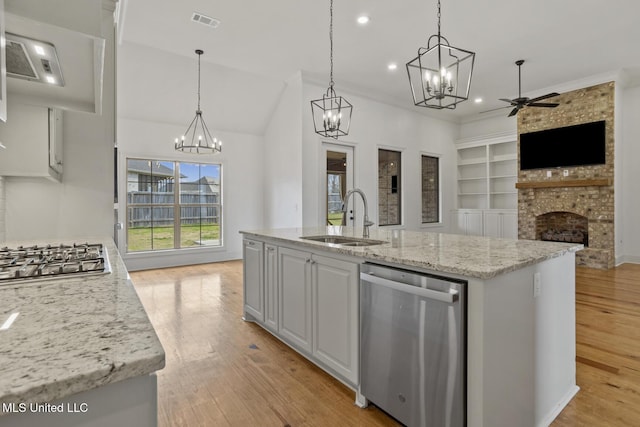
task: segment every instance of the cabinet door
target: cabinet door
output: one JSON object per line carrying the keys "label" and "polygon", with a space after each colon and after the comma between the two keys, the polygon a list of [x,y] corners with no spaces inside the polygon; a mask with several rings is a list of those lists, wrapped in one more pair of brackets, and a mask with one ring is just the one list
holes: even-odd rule
{"label": "cabinet door", "polygon": [[488,237],[493,237],[497,238],[502,237],[502,218],[503,214],[494,212],[484,212],[484,235]]}
{"label": "cabinet door", "polygon": [[270,244],[265,244],[264,261],[264,297],[265,301],[264,310],[265,318],[264,322],[266,327],[276,333],[278,329],[278,261],[277,257],[278,251],[278,247]]}
{"label": "cabinet door", "polygon": [[518,237],[518,217],[516,212],[505,213],[502,217],[502,238],[517,239]]}
{"label": "cabinet door", "polygon": [[285,248],[279,248],[278,254],[279,284],[279,331],[282,338],[299,349],[311,353],[311,288],[310,271],[311,253]]}
{"label": "cabinet door", "polygon": [[243,273],[244,311],[246,320],[255,320],[260,322],[264,322],[264,292],[263,281],[264,277],[263,264],[263,242],[245,239],[243,242]]}
{"label": "cabinet door", "polygon": [[476,212],[466,212],[465,215],[466,234],[468,235],[483,236],[483,211],[478,211]]}
{"label": "cabinet door", "polygon": [[315,358],[320,361],[350,382],[355,385],[358,379],[357,364],[358,340],[358,274],[359,270],[357,264],[320,256],[314,254],[311,261],[313,302],[313,347],[312,351]]}

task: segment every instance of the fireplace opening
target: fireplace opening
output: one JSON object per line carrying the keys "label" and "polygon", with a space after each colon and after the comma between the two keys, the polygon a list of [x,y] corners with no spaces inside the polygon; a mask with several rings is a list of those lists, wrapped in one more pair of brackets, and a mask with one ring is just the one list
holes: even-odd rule
{"label": "fireplace opening", "polygon": [[571,212],[549,212],[536,217],[536,237],[538,240],[571,243],[579,243],[588,248],[588,218]]}

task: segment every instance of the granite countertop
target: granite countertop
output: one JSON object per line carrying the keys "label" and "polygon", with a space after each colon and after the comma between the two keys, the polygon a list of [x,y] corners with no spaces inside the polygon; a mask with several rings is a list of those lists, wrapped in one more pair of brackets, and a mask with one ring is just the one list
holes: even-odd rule
{"label": "granite countertop", "polygon": [[548,242],[540,241],[503,239],[439,233],[371,228],[369,239],[384,240],[385,244],[359,247],[352,247],[329,244],[300,239],[300,236],[329,235],[342,235],[362,238],[362,228],[338,226],[318,227],[241,231],[247,237],[261,237],[283,242],[362,258],[366,261],[377,261],[417,267],[479,279],[487,279],[559,256],[582,249],[582,244]]}
{"label": "granite countertop", "polygon": [[[149,374],[163,368],[165,363],[164,350],[132,285],[125,267],[111,239],[91,239],[103,243],[107,249],[111,268],[110,274],[58,279],[31,283],[25,282],[14,285],[0,285],[0,324],[12,313],[20,312],[10,329],[0,330],[0,403],[12,402],[19,403],[47,402],[130,378]],[[36,244],[61,243],[40,241]],[[10,241],[2,245],[16,246]],[[17,244],[30,244],[34,242],[17,242]]]}

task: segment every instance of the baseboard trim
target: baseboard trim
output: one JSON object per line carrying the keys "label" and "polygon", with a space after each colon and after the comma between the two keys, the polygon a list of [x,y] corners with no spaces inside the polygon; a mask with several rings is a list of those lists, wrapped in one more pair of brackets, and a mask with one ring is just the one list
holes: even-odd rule
{"label": "baseboard trim", "polygon": [[548,427],[562,411],[566,406],[578,392],[581,388],[577,385],[573,385],[558,403],[552,410],[538,425],[538,427]]}

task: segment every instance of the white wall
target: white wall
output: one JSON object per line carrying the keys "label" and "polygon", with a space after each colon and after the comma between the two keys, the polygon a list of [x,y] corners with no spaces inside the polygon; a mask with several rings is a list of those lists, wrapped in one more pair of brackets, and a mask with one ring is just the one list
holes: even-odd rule
{"label": "white wall", "polygon": [[472,120],[467,120],[460,125],[459,132],[460,139],[488,136],[495,134],[508,133],[517,134],[517,116],[507,117],[508,111],[506,108],[502,114],[493,113],[489,116],[479,115]]}
{"label": "white wall", "polygon": [[266,228],[297,227],[302,226],[302,172],[303,168],[302,147],[302,115],[306,111],[301,96],[302,87],[301,74],[298,73],[290,78],[280,97],[277,105],[269,122],[265,132],[264,166],[265,172],[263,184],[264,202],[264,224]]}
{"label": "white wall", "polygon": [[[349,135],[339,140],[354,145],[355,187],[362,189],[367,196],[369,203],[369,218],[378,224],[377,191],[378,175],[378,148],[388,148],[402,151],[401,182],[402,188],[402,228],[421,229],[421,152],[440,155],[441,183],[442,202],[441,206],[443,225],[428,228],[432,231],[445,231],[448,227],[449,217],[448,212],[455,207],[456,189],[456,155],[454,142],[458,136],[458,124],[445,121],[447,112],[441,111],[443,121],[420,113],[409,104],[406,109],[388,105],[357,95],[337,90],[343,96],[353,105],[353,113]],[[314,131],[310,107],[304,107],[303,111],[302,142],[303,174],[303,226],[320,226],[324,205],[322,191],[325,178],[320,176],[321,148],[322,140]],[[308,82],[303,82],[303,100],[309,101],[321,97],[327,88]]]}
{"label": "white wall", "polygon": [[105,10],[103,18],[103,33],[106,39],[104,84],[103,91],[103,106],[101,115],[65,111],[63,122],[64,143],[63,148],[64,174],[62,183],[55,183],[42,178],[5,178],[6,216],[6,240],[38,239],[52,241],[67,238],[86,238],[90,236],[113,237],[113,166],[115,79],[114,70],[114,42],[113,17]]}
{"label": "white wall", "polygon": [[5,213],[5,209],[6,205],[5,200],[5,190],[4,177],[0,176],[0,241],[6,241]]}
{"label": "white wall", "polygon": [[222,224],[223,248],[198,248],[194,250],[164,251],[153,253],[126,254],[126,235],[124,230],[119,234],[120,252],[129,270],[135,270],[238,259],[242,257],[242,246],[240,230],[258,229],[263,227],[263,137],[231,132],[213,131],[224,141],[222,153],[204,155],[181,153],[174,150],[173,136],[184,133],[184,124],[170,124],[124,118],[120,116],[118,124],[119,174],[119,222],[126,223],[126,157],[195,162],[222,163]]}
{"label": "white wall", "polygon": [[629,262],[640,263],[640,224],[638,220],[640,211],[640,194],[636,184],[640,182],[640,169],[637,164],[640,157],[640,115],[640,86],[624,90],[622,94],[621,111],[621,124],[622,142],[621,153],[615,153],[621,164],[621,194],[616,194],[616,200],[620,200],[622,209],[619,222],[616,226],[616,235],[620,250],[617,254],[618,262]]}

